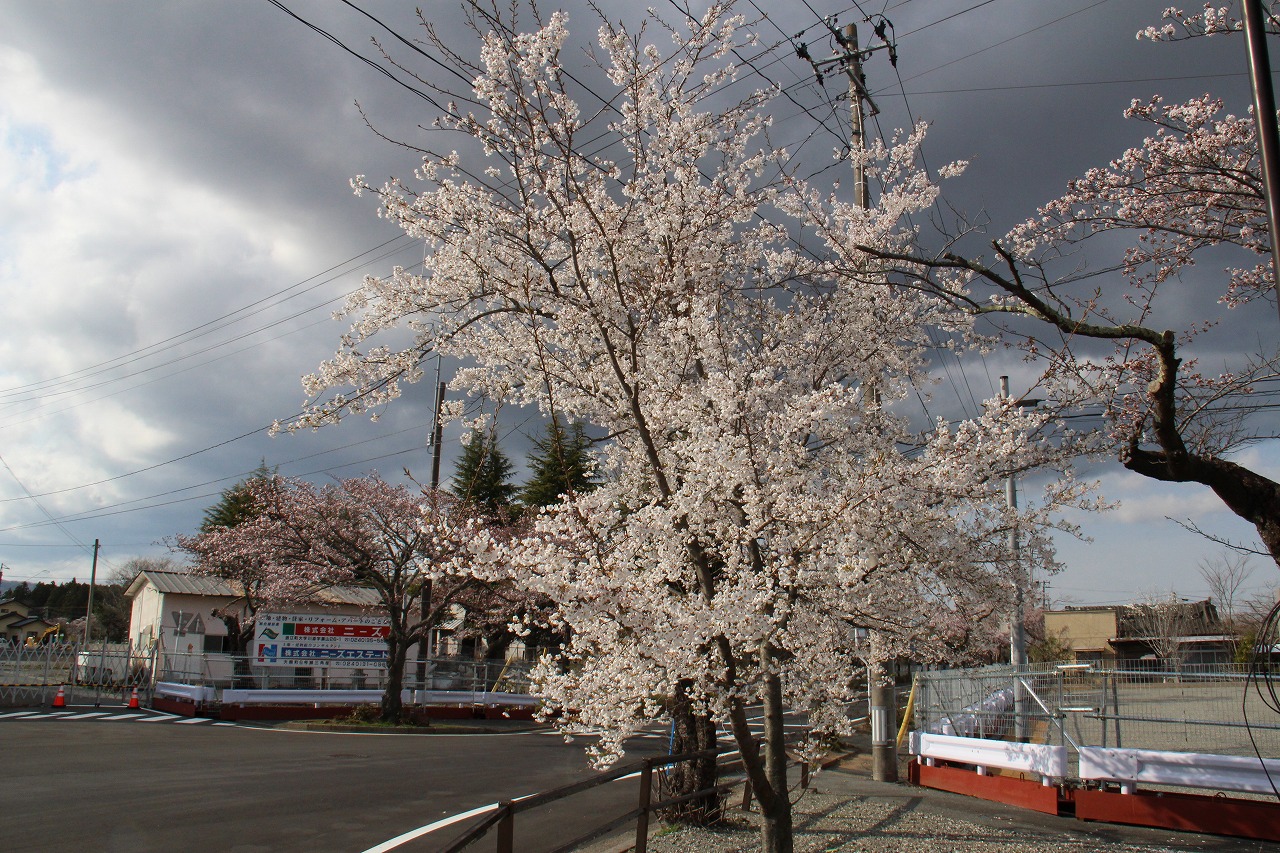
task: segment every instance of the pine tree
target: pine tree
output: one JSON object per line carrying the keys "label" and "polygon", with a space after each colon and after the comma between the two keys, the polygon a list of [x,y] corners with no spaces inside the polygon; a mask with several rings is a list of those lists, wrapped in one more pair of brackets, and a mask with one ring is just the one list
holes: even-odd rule
{"label": "pine tree", "polygon": [[566,430],[558,417],[553,417],[546,427],[543,435],[533,440],[533,447],[528,458],[531,477],[520,493],[520,501],[528,507],[540,507],[553,505],[566,493],[579,494],[590,490],[598,484],[594,477],[592,461],[588,453],[590,442],[581,424],[574,424]]}
{"label": "pine tree", "polygon": [[466,445],[451,481],[451,490],[462,500],[473,505],[489,516],[498,516],[509,506],[518,489],[510,481],[514,466],[498,445],[496,435],[475,431]]}
{"label": "pine tree", "polygon": [[276,475],[276,469],[267,468],[264,459],[257,468],[245,479],[223,491],[218,502],[205,511],[199,530],[203,533],[219,527],[233,527],[254,515],[254,510],[247,486],[251,482],[262,479],[268,479]]}

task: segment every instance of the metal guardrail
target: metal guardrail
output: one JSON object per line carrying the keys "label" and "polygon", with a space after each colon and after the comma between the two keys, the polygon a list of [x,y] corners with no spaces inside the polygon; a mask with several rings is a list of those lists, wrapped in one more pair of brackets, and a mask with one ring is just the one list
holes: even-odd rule
{"label": "metal guardrail", "polygon": [[[458,853],[479,841],[491,831],[495,832],[495,853],[514,853],[515,815],[528,811],[630,776],[639,776],[640,784],[637,807],[554,849],[551,853],[566,853],[635,821],[636,827],[634,853],[646,853],[650,818],[655,811],[713,794],[723,796],[739,784],[745,783],[742,810],[749,810],[752,797],[751,785],[742,776],[729,779],[712,787],[655,802],[652,798],[654,772],[687,761],[732,754],[735,750],[727,748],[723,750],[708,750],[648,758],[608,771],[593,778],[520,799],[499,802],[492,811],[459,835],[442,853]],[[799,764],[801,771],[801,788],[808,788],[809,766],[805,761],[789,761],[788,766]],[[721,771],[743,763],[739,759],[717,768]]]}

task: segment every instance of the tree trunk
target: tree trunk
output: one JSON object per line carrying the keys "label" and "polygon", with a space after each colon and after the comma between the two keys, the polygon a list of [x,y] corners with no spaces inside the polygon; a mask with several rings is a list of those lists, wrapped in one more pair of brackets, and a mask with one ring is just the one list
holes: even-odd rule
{"label": "tree trunk", "polygon": [[255,687],[250,662],[252,655],[251,650],[255,632],[253,626],[244,626],[236,615],[214,611],[214,615],[222,621],[227,629],[227,635],[232,644],[233,675],[232,682],[235,689],[251,689]]}
{"label": "tree trunk", "polygon": [[[783,722],[783,699],[781,679],[777,672],[771,672],[773,659],[772,650],[766,646],[761,655],[761,665],[766,674],[763,680],[762,700],[764,711],[764,752],[762,756],[750,729],[743,701],[735,700],[730,710],[734,737],[742,756],[743,763],[762,817],[761,850],[765,853],[793,853],[792,811],[787,782],[787,759],[785,751],[785,728]],[[726,660],[731,660],[724,651],[727,641],[721,640],[721,647]]]}
{"label": "tree trunk", "polygon": [[381,721],[390,723],[399,722],[401,718],[403,707],[401,699],[404,669],[407,657],[408,643],[393,630],[388,636],[387,642],[388,650],[388,668],[386,685],[381,702]]}
{"label": "tree trunk", "polygon": [[[696,713],[692,708],[689,695],[693,683],[688,680],[679,680],[670,710],[673,723],[672,754],[716,749],[716,724],[705,714]],[[718,759],[713,756],[689,761],[667,769],[660,791],[660,799],[674,798],[713,788],[718,780]],[[708,825],[720,819],[722,804],[719,793],[710,793],[660,810],[661,819],[670,822]]]}
{"label": "tree trunk", "polygon": [[767,673],[764,678],[764,769],[771,797],[758,796],[762,819],[762,853],[792,853],[793,847],[792,810],[787,781],[787,763],[781,679],[778,674],[769,672],[770,655],[767,651],[761,658]]}

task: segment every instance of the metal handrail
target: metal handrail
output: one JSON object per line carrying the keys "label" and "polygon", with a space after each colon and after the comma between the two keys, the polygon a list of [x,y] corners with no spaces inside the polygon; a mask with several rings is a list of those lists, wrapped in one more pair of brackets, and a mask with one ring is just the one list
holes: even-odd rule
{"label": "metal handrail", "polygon": [[[724,749],[695,751],[671,755],[651,757],[614,769],[595,777],[515,800],[499,802],[492,813],[486,815],[466,830],[444,849],[443,853],[458,853],[481,839],[493,828],[497,827],[497,853],[513,853],[514,818],[516,814],[527,811],[638,773],[641,779],[640,801],[638,807],[555,849],[554,853],[566,853],[577,846],[600,837],[633,820],[638,821],[634,853],[646,853],[648,817],[655,810],[715,793],[726,793],[741,782],[742,778],[719,783],[712,787],[657,802],[651,802],[652,771],[695,759],[717,757],[738,750],[728,745]],[[808,765],[802,762],[802,788],[808,785]],[[743,807],[749,807],[750,781]],[[743,761],[739,759],[725,765],[732,766]]]}

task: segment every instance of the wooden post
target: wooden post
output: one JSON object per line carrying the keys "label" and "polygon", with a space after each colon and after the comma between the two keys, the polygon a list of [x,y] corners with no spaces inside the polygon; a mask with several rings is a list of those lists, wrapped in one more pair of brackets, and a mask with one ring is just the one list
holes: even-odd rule
{"label": "wooden post", "polygon": [[497,832],[496,853],[514,853],[514,818],[511,801],[506,801],[501,803],[499,808],[502,812],[502,816],[497,825]]}
{"label": "wooden post", "polygon": [[640,779],[640,787],[636,833],[634,853],[646,853],[649,822],[653,765],[653,759],[645,759]]}

